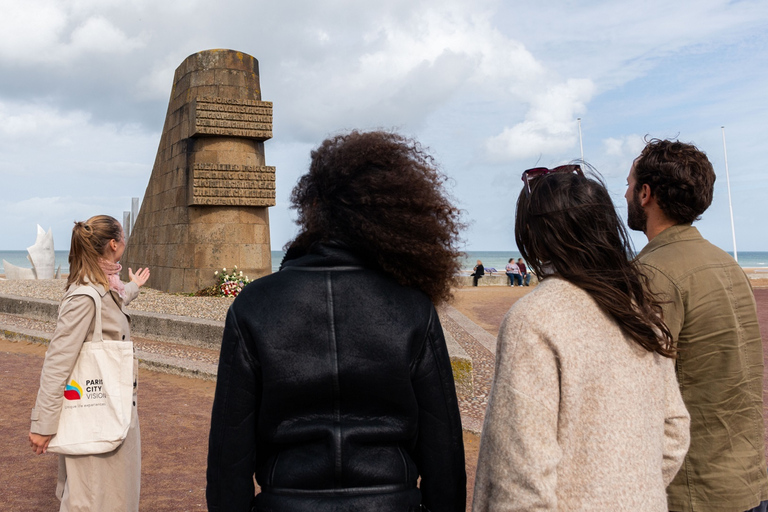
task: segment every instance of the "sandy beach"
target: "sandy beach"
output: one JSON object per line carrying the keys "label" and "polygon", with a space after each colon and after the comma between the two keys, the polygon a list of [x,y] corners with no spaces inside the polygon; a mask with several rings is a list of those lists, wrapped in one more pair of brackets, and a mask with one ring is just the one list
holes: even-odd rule
{"label": "sandy beach", "polygon": [[749,278],[753,288],[768,288],[768,268],[745,268],[744,270]]}

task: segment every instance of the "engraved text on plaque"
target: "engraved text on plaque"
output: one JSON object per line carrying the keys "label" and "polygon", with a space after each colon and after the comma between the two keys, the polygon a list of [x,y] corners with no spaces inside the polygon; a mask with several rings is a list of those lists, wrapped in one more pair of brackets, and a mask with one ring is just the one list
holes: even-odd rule
{"label": "engraved text on plaque", "polygon": [[191,136],[209,135],[228,136],[248,138],[264,141],[272,138],[272,102],[267,101],[245,100],[209,97],[198,97],[191,103],[190,132]]}
{"label": "engraved text on plaque", "polygon": [[189,201],[189,205],[256,206],[275,206],[275,166],[255,166],[220,164],[196,163],[191,170],[190,175],[191,182]]}

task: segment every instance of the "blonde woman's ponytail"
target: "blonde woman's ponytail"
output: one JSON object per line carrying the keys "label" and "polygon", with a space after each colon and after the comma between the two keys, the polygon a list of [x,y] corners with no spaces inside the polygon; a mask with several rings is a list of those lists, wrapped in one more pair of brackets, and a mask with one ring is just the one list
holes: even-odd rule
{"label": "blonde woman's ponytail", "polygon": [[93,216],[85,222],[76,221],[73,228],[69,258],[70,271],[66,286],[68,287],[73,283],[83,285],[88,281],[95,284],[100,284],[108,288],[109,284],[98,260],[103,258],[110,240],[121,240],[123,235],[121,226],[117,220],[110,216],[105,215]]}

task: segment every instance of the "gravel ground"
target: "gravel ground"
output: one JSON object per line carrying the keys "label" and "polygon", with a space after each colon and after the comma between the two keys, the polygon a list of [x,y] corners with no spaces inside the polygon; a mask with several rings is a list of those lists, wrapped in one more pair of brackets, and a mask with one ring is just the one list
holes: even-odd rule
{"label": "gravel ground", "polygon": [[[160,313],[214,320],[224,321],[229,307],[233,299],[225,297],[195,297],[179,294],[171,294],[148,288],[142,287],[138,298],[131,302],[128,309],[140,311]],[[0,280],[0,294],[14,295],[58,301],[63,297],[65,280]]]}

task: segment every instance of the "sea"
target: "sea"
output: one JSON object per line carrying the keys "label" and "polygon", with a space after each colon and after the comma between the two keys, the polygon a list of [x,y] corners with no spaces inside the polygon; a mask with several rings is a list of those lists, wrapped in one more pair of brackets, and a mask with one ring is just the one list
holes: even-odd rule
{"label": "sea", "polygon": [[[505,266],[510,258],[518,259],[522,256],[516,251],[467,251],[462,261],[461,269],[468,271],[472,269],[479,258],[486,269],[493,268],[500,272],[504,271]],[[738,256],[739,264],[744,268],[755,268],[764,269],[768,273],[768,251],[739,251]],[[27,260],[27,250],[14,250],[12,251],[0,251],[0,273],[5,273],[2,263],[2,259],[20,267],[31,268],[31,263]],[[61,273],[69,273],[68,256],[68,251],[56,250],[55,254],[56,266],[61,265]],[[271,251],[273,273],[277,271],[284,255],[284,251]],[[237,263],[232,261],[233,266]]]}

